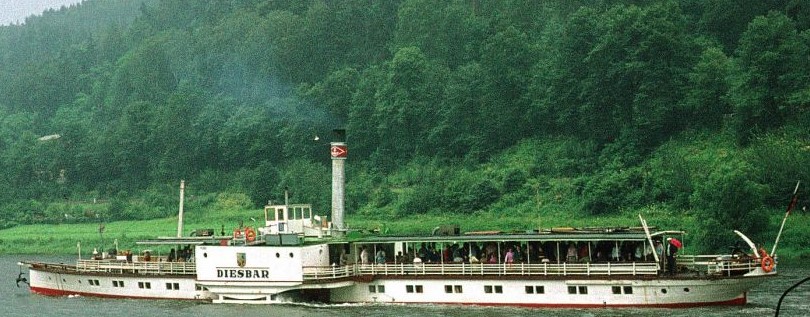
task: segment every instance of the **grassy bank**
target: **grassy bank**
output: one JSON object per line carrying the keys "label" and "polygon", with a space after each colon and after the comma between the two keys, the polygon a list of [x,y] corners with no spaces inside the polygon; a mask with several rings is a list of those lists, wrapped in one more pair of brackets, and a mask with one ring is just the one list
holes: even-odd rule
{"label": "grassy bank", "polygon": [[[108,249],[113,247],[113,241],[117,240],[121,250],[130,249],[135,252],[154,247],[135,245],[136,241],[162,236],[175,236],[177,231],[177,218],[137,221],[125,221],[106,223],[103,235],[103,246],[98,224],[68,224],[20,226],[0,231],[0,254],[76,254],[77,242],[81,242],[83,255],[89,255],[95,247]],[[349,216],[346,223],[353,229],[362,230],[380,229],[391,234],[430,234],[431,230],[440,225],[455,224],[461,227],[462,232],[485,230],[522,231],[541,228],[564,227],[606,227],[639,226],[638,213],[626,212],[602,217],[586,217],[574,214],[536,215],[502,215],[491,213],[478,213],[470,215],[442,214],[426,214],[409,217],[393,218]],[[242,221],[246,225],[255,225],[250,218],[263,219],[262,210],[188,211],[184,220],[186,234],[195,229],[209,228],[218,233],[224,229],[227,234]],[[779,246],[781,256],[785,259],[795,259],[810,258],[810,251],[806,247],[810,242],[808,215],[796,214],[789,219]],[[640,211],[650,225],[659,229],[685,230],[688,234],[685,238],[688,246],[699,242],[690,240],[698,229],[692,217],[675,217],[664,211],[652,208]],[[761,239],[769,249],[772,245],[782,217],[776,213],[771,218],[768,235]],[[731,228],[721,228],[715,233],[733,235]]]}

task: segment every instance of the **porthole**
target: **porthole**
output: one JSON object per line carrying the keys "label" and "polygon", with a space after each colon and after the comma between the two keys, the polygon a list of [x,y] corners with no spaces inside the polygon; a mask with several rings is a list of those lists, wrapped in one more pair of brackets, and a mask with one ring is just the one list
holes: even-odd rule
{"label": "porthole", "polygon": [[280,258],[280,255],[281,254],[277,253],[274,255],[278,258]]}
{"label": "porthole", "polygon": [[202,254],[204,255],[203,256],[206,258],[208,257],[207,252]]}
{"label": "porthole", "polygon": [[661,289],[661,293],[664,294],[668,293],[667,292],[667,289]]}
{"label": "porthole", "polygon": [[690,290],[691,289],[687,288],[682,289],[685,291],[683,292],[690,292]]}
{"label": "porthole", "polygon": [[292,252],[290,252],[289,255],[290,258],[293,258],[294,256]]}

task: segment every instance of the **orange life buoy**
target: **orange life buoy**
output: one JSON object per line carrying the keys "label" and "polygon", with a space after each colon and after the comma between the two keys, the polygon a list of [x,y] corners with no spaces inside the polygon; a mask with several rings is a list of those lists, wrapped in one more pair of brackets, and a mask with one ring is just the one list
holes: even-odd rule
{"label": "orange life buoy", "polygon": [[775,264],[774,259],[767,255],[763,257],[761,261],[761,265],[762,269],[766,272],[771,272],[774,268]]}
{"label": "orange life buoy", "polygon": [[245,230],[245,237],[247,242],[251,242],[255,241],[256,235],[255,231],[250,227],[247,227]]}

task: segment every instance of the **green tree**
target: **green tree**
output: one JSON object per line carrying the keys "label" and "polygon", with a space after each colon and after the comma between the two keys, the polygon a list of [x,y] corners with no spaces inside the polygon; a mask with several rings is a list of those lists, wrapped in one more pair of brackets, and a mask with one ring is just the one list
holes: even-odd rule
{"label": "green tree", "polygon": [[799,61],[806,60],[807,44],[801,40],[791,20],[781,13],[771,12],[767,16],[755,18],[741,38],[736,54],[738,68],[734,74],[730,94],[730,98],[735,108],[735,128],[738,140],[743,144],[747,144],[753,134],[759,131],[768,131],[783,124],[788,116],[798,110],[789,101],[790,97],[800,90],[806,88],[806,83],[802,81],[806,76],[808,63]]}

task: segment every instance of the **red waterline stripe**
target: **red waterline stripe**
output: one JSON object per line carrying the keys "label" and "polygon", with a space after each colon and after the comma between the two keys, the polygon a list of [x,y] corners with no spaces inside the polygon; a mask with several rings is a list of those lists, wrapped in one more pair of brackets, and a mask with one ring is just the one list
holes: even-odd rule
{"label": "red waterline stripe", "polygon": [[745,297],[732,299],[727,301],[709,302],[672,303],[668,304],[544,304],[522,303],[473,303],[451,302],[432,303],[420,302],[395,302],[398,304],[415,304],[417,305],[432,304],[471,306],[506,307],[551,308],[603,308],[607,307],[612,308],[632,308],[636,307],[657,308],[685,308],[711,306],[724,306],[743,305],[747,303],[747,298]]}

